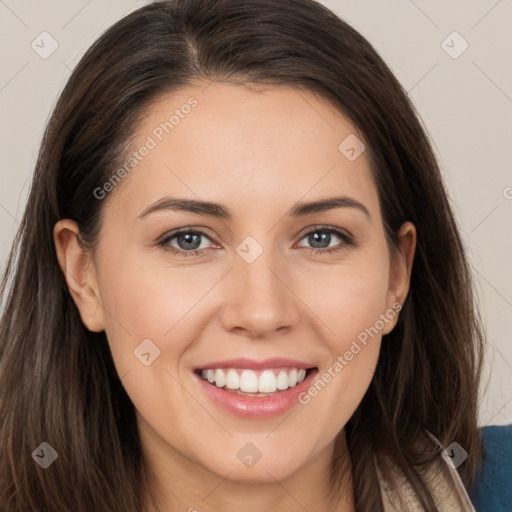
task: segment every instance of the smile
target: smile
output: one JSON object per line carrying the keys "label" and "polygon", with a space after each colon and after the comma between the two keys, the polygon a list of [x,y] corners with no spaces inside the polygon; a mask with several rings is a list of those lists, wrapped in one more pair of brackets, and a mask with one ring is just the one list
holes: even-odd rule
{"label": "smile", "polygon": [[215,406],[225,413],[248,419],[261,419],[279,416],[299,404],[298,396],[310,386],[319,369],[313,365],[282,358],[274,358],[259,362],[243,358],[206,364],[194,370],[200,390],[200,394],[204,394]]}

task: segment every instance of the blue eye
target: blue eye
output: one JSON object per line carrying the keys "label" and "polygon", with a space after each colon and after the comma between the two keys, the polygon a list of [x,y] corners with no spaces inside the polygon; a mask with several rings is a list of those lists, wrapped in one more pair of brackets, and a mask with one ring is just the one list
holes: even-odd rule
{"label": "blue eye", "polygon": [[[324,253],[330,253],[344,248],[345,247],[354,245],[353,239],[345,233],[337,229],[326,227],[318,227],[313,230],[308,232],[301,240],[307,239],[308,243],[311,244],[311,249],[315,254]],[[342,240],[336,244],[331,245],[331,242],[336,239]]]}
{"label": "blue eye", "polygon": [[[166,237],[158,244],[164,248],[164,249],[174,254],[187,257],[190,256],[197,256],[206,247],[202,246],[201,239],[204,238],[211,241],[209,237],[204,233],[200,231],[183,230]],[[178,247],[171,244],[175,240]]]}

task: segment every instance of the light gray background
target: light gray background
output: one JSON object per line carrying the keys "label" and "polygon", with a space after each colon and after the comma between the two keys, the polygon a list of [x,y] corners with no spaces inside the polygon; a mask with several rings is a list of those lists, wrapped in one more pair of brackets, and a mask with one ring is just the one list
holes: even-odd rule
{"label": "light gray background", "polygon": [[[354,26],[373,44],[390,66],[413,100],[434,143],[475,272],[483,315],[487,326],[488,355],[480,417],[480,425],[512,423],[512,280],[510,270],[512,247],[512,175],[511,170],[512,117],[512,77],[510,55],[512,44],[512,2],[508,0],[449,1],[405,0],[384,1],[324,0],[325,4]],[[23,210],[44,126],[57,97],[81,55],[105,28],[146,1],[88,0],[0,0],[0,37],[1,57],[0,78],[0,138],[2,145],[0,176],[0,257],[2,267]],[[47,31],[58,43],[58,48],[45,60],[30,47],[33,41],[48,49],[50,43],[41,43],[40,33]],[[445,49],[454,55],[463,49],[464,39],[470,46],[457,58],[452,58]],[[462,38],[450,36],[455,30]]]}

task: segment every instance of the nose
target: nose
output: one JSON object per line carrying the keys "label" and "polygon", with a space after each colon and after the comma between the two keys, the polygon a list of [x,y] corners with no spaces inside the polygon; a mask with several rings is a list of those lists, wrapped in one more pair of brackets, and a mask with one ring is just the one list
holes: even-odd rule
{"label": "nose", "polygon": [[293,290],[293,281],[292,274],[282,259],[271,254],[271,249],[265,251],[252,263],[245,262],[241,257],[235,256],[235,267],[230,274],[226,292],[226,299],[222,310],[221,319],[223,326],[226,330],[252,338],[268,338],[277,332],[284,333],[297,325],[300,318],[300,308],[301,302]]}

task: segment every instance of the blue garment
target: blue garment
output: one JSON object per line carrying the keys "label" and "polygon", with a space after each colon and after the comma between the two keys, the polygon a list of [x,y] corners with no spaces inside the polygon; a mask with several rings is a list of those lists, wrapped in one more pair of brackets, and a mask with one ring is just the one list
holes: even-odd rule
{"label": "blue garment", "polygon": [[489,426],[481,429],[481,434],[483,445],[483,460],[474,486],[469,495],[477,512],[512,512],[512,425],[505,426]]}

